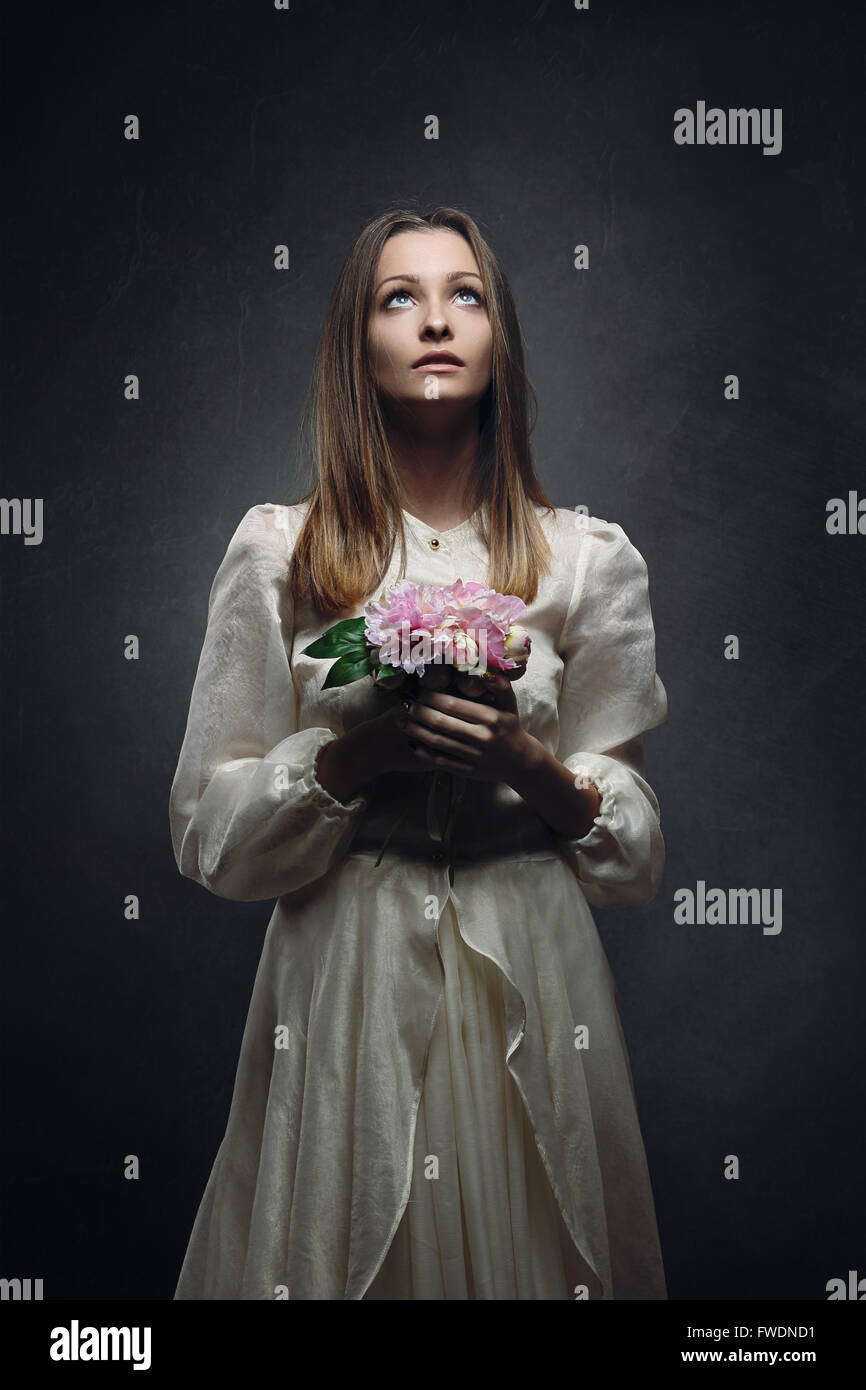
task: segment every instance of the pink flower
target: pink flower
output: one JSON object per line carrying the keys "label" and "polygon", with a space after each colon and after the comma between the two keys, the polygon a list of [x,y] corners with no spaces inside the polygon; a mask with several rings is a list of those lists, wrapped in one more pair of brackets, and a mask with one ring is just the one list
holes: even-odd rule
{"label": "pink flower", "polygon": [[[504,595],[477,582],[458,579],[451,585],[420,585],[404,580],[381,594],[378,602],[370,602],[365,609],[365,640],[377,654],[373,661],[376,668],[385,665],[419,677],[432,665],[446,664],[459,672],[492,670],[513,671],[525,664],[530,646],[528,634],[514,623],[527,609],[522,600],[514,595]],[[386,677],[379,683],[392,685],[396,677]]]}

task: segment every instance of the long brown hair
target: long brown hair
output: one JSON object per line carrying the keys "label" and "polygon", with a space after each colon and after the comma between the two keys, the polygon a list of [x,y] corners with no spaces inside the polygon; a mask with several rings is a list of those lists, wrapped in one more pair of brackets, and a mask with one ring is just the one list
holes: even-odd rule
{"label": "long brown hair", "polygon": [[[551,552],[534,506],[553,509],[534,471],[529,441],[529,403],[538,404],[525,370],[521,332],[512,293],[498,260],[469,215],[453,207],[439,207],[425,215],[408,209],[391,210],[370,221],[362,230],[341,269],[327,309],[298,433],[298,454],[308,459],[312,487],[298,500],[311,502],[296,542],[289,576],[294,598],[309,597],[326,616],[355,607],[379,590],[399,535],[402,573],[407,563],[399,473],[390,451],[377,388],[369,366],[367,338],[376,269],[385,241],[401,231],[445,228],[461,235],[473,250],[481,274],[492,332],[492,379],[479,404],[479,440],[476,469],[468,486],[471,514],[482,508],[474,525],[490,552],[489,586],[502,592],[515,593],[529,604],[537,594],[539,572],[548,570]],[[487,502],[489,528],[481,504]]]}

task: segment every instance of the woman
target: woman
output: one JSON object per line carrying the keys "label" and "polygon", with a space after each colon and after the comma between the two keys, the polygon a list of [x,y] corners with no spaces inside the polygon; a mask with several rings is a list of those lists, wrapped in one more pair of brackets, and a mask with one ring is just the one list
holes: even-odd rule
{"label": "woman", "polygon": [[[299,504],[252,506],[235,532],[211,589],[208,624],[169,808],[178,869],[217,895],[242,902],[276,898],[253,991],[228,1122],[196,1219],[175,1295],[176,1299],[665,1299],[666,1291],[653,1202],[613,979],[589,907],[647,903],[657,892],[665,857],[657,801],[643,774],[642,734],[665,719],[644,561],[618,524],[550,506],[531,467],[522,345],[512,296],[499,265],[471,218],[453,209],[388,213],[365,227],[342,269],[327,315],[313,379],[316,483]],[[323,690],[329,664],[304,652],[338,617],[353,617],[400,577],[431,584],[473,579],[524,599],[532,652],[521,680],[494,679],[484,700],[426,688],[410,708],[368,679]],[[446,771],[465,777],[453,887],[427,811],[428,787]],[[402,815],[380,863],[382,842]]]}

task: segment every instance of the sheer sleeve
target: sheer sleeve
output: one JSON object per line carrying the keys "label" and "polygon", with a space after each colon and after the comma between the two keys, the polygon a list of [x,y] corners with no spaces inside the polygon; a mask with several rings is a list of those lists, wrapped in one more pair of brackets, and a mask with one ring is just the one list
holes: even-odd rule
{"label": "sheer sleeve", "polygon": [[222,898],[250,901],[273,898],[295,890],[324,875],[347,850],[368,801],[360,794],[344,805],[316,780],[318,752],[337,736],[328,727],[297,728],[297,704],[290,663],[293,621],[292,597],[286,581],[291,544],[284,511],[266,504],[250,508],[234,533],[210,591],[207,626],[192,692],[186,730],[170,793],[169,812],[174,855],[180,872]]}
{"label": "sheer sleeve", "polygon": [[580,839],[556,838],[572,860],[587,900],[598,908],[647,903],[658,893],[666,858],[658,802],[644,775],[643,733],[666,720],[668,698],[655,666],[655,636],[650,606],[646,563],[618,524],[575,513],[575,582],[560,641],[560,654],[564,662],[559,698],[559,759],[577,778],[586,777],[595,783],[601,797],[600,809],[589,832]]}

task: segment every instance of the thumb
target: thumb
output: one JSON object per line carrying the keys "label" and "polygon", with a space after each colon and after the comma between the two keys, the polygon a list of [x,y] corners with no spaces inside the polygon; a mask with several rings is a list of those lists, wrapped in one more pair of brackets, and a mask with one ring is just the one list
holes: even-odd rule
{"label": "thumb", "polygon": [[511,681],[502,672],[495,672],[490,679],[485,681],[486,689],[481,698],[483,702],[500,709],[516,713],[516,699]]}

